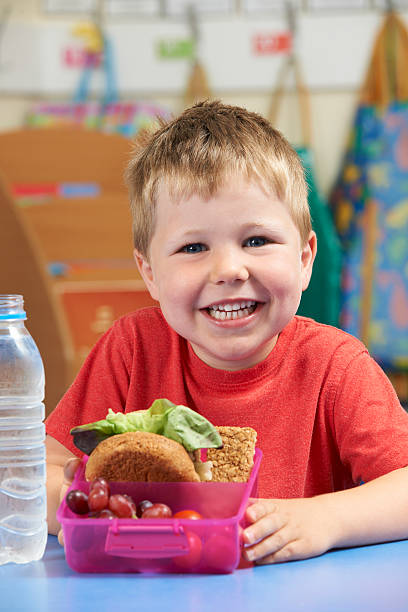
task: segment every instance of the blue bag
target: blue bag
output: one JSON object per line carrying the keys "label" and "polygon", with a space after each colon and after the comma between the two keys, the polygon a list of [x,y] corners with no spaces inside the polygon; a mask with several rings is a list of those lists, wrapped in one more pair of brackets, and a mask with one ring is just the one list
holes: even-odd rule
{"label": "blue bag", "polygon": [[344,252],[341,308],[341,327],[361,339],[374,357],[389,372],[408,371],[408,95],[408,33],[402,20],[392,12],[385,18],[374,47],[372,58],[361,94],[361,102],[357,110],[342,168],[331,198],[337,226]]}

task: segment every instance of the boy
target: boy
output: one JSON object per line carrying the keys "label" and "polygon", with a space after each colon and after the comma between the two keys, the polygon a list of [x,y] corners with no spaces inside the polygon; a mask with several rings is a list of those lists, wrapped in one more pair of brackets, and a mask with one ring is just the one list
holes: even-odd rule
{"label": "boy", "polygon": [[[64,476],[64,464],[77,453],[68,434],[72,426],[104,418],[109,409],[126,412],[149,407],[155,398],[164,397],[197,410],[216,425],[252,426],[258,433],[258,444],[264,454],[260,475],[260,500],[247,509],[248,526],[243,534],[246,556],[257,563],[270,563],[316,556],[331,548],[408,538],[408,416],[402,409],[389,382],[359,341],[335,329],[295,315],[303,291],[308,285],[316,252],[316,237],[311,228],[306,186],[299,158],[284,138],[257,114],[216,102],[203,102],[185,111],[181,116],[138,142],[127,175],[132,207],[136,262],[149,291],[161,307],[138,311],[120,319],[97,343],[70,389],[47,421],[49,523],[51,534],[58,531],[55,515]],[[71,479],[76,462],[66,464],[65,479]]]}

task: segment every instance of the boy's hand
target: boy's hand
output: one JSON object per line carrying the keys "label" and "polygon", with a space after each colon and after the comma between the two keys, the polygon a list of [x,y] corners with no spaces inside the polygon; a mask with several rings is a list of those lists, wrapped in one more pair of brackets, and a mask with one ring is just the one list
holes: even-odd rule
{"label": "boy's hand", "polygon": [[[81,462],[81,459],[74,457],[76,458],[70,458],[66,463],[63,470],[64,479],[61,487],[60,494],[60,503],[61,503],[66,494],[66,493],[74,478],[75,473]],[[61,528],[58,533],[58,541],[63,547],[64,543],[63,538],[63,532]]]}
{"label": "boy's hand", "polygon": [[332,538],[334,525],[331,524],[330,515],[322,497],[301,499],[260,499],[248,507],[246,513],[247,520],[252,524],[244,530],[243,535],[245,550],[244,554],[248,560],[260,564],[264,564],[303,559],[321,554],[333,547]]}

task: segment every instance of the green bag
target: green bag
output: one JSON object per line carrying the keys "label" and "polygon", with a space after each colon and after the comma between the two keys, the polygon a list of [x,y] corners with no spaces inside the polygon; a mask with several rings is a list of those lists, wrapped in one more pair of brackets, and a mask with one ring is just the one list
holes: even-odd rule
{"label": "green bag", "polygon": [[303,293],[300,305],[297,314],[310,317],[322,323],[339,326],[340,298],[340,291],[342,259],[340,244],[329,207],[327,203],[320,194],[314,176],[312,153],[308,148],[296,148],[302,161],[309,189],[308,201],[312,219],[312,225],[317,237],[317,253],[309,286]]}

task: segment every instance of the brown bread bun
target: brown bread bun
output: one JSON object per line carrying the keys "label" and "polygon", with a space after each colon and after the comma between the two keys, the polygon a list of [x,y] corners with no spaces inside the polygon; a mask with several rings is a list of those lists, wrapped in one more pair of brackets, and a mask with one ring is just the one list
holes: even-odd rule
{"label": "brown bread bun", "polygon": [[158,434],[143,432],[129,432],[112,436],[99,443],[90,455],[86,466],[85,475],[87,480],[91,481],[100,476],[111,481],[189,482],[201,481],[195,470],[193,462],[184,447],[179,443]]}

